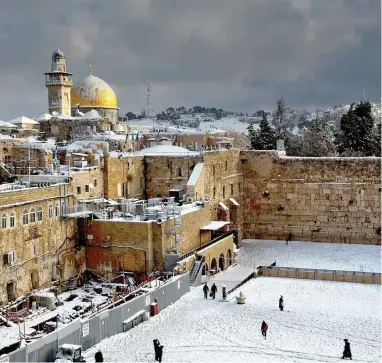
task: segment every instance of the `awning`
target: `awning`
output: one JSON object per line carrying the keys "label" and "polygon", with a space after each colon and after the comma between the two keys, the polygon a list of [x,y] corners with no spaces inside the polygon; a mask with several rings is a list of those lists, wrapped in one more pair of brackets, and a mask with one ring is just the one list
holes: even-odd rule
{"label": "awning", "polygon": [[234,198],[230,198],[230,201],[233,205],[238,206],[239,206],[239,204]]}
{"label": "awning", "polygon": [[205,226],[200,228],[200,230],[217,230],[222,228],[226,225],[229,225],[230,223],[231,222],[217,221],[212,221],[211,223]]}

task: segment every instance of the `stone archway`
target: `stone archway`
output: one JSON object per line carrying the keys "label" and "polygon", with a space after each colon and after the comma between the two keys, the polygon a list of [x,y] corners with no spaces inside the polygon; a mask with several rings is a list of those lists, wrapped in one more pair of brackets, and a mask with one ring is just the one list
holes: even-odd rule
{"label": "stone archway", "polygon": [[12,301],[16,300],[16,283],[13,281],[9,281],[7,284],[7,293],[8,301]]}
{"label": "stone archway", "polygon": [[217,262],[215,258],[213,258],[211,262],[211,266],[210,269],[212,274],[216,273],[217,271]]}
{"label": "stone archway", "polygon": [[219,257],[219,270],[223,271],[225,268],[225,262],[224,264],[225,260],[224,253],[221,253]]}
{"label": "stone archway", "polygon": [[32,270],[31,275],[31,279],[32,287],[33,289],[37,289],[39,286],[39,275],[37,271],[38,270]]}
{"label": "stone archway", "polygon": [[202,273],[202,275],[207,275],[208,273],[208,266],[207,264],[203,262]]}
{"label": "stone archway", "polygon": [[227,267],[231,265],[232,263],[232,252],[229,248],[227,252],[226,259]]}

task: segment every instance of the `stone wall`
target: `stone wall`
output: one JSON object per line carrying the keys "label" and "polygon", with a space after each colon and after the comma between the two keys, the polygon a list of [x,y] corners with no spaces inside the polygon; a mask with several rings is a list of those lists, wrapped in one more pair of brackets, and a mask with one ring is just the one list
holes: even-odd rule
{"label": "stone wall", "polygon": [[70,185],[71,191],[76,198],[82,200],[86,200],[92,198],[99,198],[103,196],[104,192],[104,182],[103,171],[99,168],[89,168],[88,170],[78,171],[71,171],[71,179]]}
{"label": "stone wall", "polygon": [[[77,263],[80,257],[80,253],[73,254],[77,236],[76,223],[75,219],[65,220],[60,218],[60,204],[65,203],[69,204],[73,202],[66,185],[41,188],[31,188],[23,190],[8,191],[0,193],[0,254],[1,258],[0,265],[0,302],[7,302],[7,283],[11,282],[15,283],[15,296],[19,296],[29,291],[34,287],[48,287],[53,278],[57,278],[60,273],[62,279],[74,275],[81,263]],[[14,251],[14,260],[12,264],[4,263],[4,255]],[[23,223],[23,211],[28,212],[28,224]],[[59,268],[56,273],[52,267],[57,263]],[[56,215],[56,205],[57,209],[58,215]]]}
{"label": "stone wall", "polygon": [[212,201],[212,220],[219,220],[219,202],[223,202],[230,210],[234,205],[230,200],[231,197],[240,205],[235,207],[235,221],[232,229],[235,234],[235,243],[240,244],[242,237],[242,219],[243,187],[244,183],[242,165],[240,161],[240,151],[236,149],[229,149],[231,150],[206,152],[204,155],[204,170],[205,180],[204,189],[205,197]]}
{"label": "stone wall", "polygon": [[[129,156],[131,157],[111,158],[105,159],[105,197],[111,199],[121,197],[132,197],[140,199],[144,198],[145,181],[144,174],[144,156]],[[127,189],[123,187],[123,183],[127,183]],[[126,195],[124,195],[124,191],[128,191]]]}
{"label": "stone wall", "polygon": [[156,197],[158,194],[162,196],[169,196],[169,190],[173,188],[182,188],[186,191],[189,178],[195,165],[202,160],[202,157],[197,156],[193,157],[166,157],[160,156],[156,157],[152,156],[145,156],[145,175],[146,197],[151,198]]}
{"label": "stone wall", "polygon": [[243,164],[244,180],[244,195],[245,201],[244,224],[245,238],[282,239],[291,231],[293,240],[325,242],[380,244],[380,237],[377,230],[380,226],[381,201],[380,192],[380,158],[304,158],[286,157],[282,154],[275,151],[263,152],[249,152],[241,152],[241,160]]}

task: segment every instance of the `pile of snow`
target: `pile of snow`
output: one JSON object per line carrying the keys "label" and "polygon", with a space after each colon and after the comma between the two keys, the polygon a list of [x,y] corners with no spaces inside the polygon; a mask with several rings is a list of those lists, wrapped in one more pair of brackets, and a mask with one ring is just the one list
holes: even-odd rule
{"label": "pile of snow", "polygon": [[21,125],[28,124],[38,125],[40,123],[36,121],[24,116],[20,116],[22,117],[19,117],[10,121],[9,122],[9,123],[17,125]]}
{"label": "pile of snow", "polygon": [[104,156],[103,142],[99,142],[87,140],[84,140],[80,141],[76,141],[69,145],[66,149],[68,153],[79,152],[85,153],[89,153],[95,155],[99,155]]}
{"label": "pile of snow", "polygon": [[372,245],[349,244],[327,243],[300,242],[292,241],[287,247],[284,241],[266,240],[243,240],[236,260],[240,265],[251,267],[263,265],[267,266],[276,261],[277,266],[286,267],[306,268],[340,270],[355,271],[360,271],[362,266],[362,271],[373,272],[381,272],[381,250],[380,246]]}
{"label": "pile of snow", "polygon": [[35,118],[35,120],[39,122],[48,121],[52,118],[52,115],[48,114],[44,114],[40,115],[41,116]]}
{"label": "pile of snow", "polygon": [[[246,298],[246,305],[237,305],[235,299],[224,303],[218,300],[222,293],[218,290],[218,299],[212,300],[203,298],[202,286],[196,288],[156,316],[127,332],[116,335],[101,342],[85,353],[86,361],[91,361],[96,351],[100,349],[106,361],[154,362],[153,339],[158,339],[164,347],[163,361],[169,362],[337,362],[341,359],[344,343],[342,339],[346,338],[350,341],[354,360],[358,362],[379,362],[381,358],[381,313],[378,308],[381,302],[381,286],[332,282],[273,278],[260,278],[251,280],[236,292],[242,292]],[[261,335],[260,327],[263,320],[267,322],[269,328],[266,341]],[[284,312],[278,310],[278,297],[284,295]]]}
{"label": "pile of snow", "polygon": [[98,119],[102,119],[102,118],[98,112],[96,110],[92,109],[92,110],[85,113],[82,117],[83,119],[92,120]]}

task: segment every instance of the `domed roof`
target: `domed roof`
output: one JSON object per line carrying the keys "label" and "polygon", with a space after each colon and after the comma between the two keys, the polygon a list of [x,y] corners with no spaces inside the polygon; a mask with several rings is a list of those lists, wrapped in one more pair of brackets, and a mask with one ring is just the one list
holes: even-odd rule
{"label": "domed roof", "polygon": [[117,98],[112,88],[103,80],[91,74],[85,77],[81,82],[76,83],[73,87],[71,91],[71,100],[72,106],[80,103],[80,108],[84,107],[88,107],[111,108],[118,108]]}
{"label": "domed roof", "polygon": [[62,50],[59,49],[61,48],[58,48],[53,52],[52,57],[52,58],[63,57],[64,57],[64,54]]}
{"label": "domed roof", "polygon": [[157,146],[149,147],[138,152],[136,153],[140,155],[153,156],[196,156],[200,154],[198,152],[194,152],[182,147],[171,145],[155,145]]}

